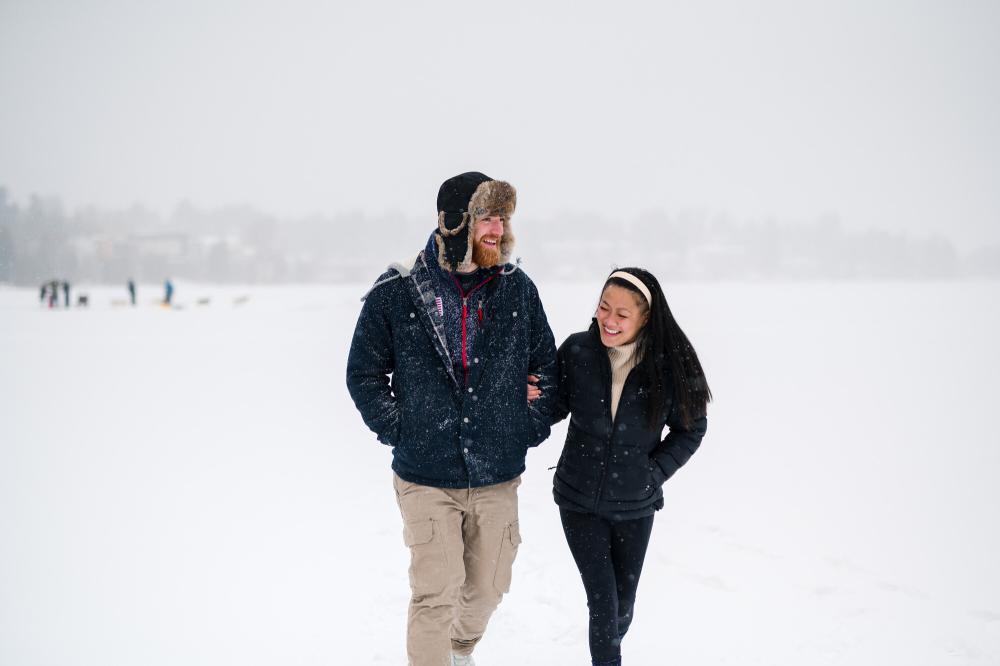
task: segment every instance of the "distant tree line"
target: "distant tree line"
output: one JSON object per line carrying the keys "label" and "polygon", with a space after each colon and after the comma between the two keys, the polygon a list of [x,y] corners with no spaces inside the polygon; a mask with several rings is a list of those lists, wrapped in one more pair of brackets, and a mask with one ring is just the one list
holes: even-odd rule
{"label": "distant tree line", "polygon": [[[167,278],[214,283],[267,283],[368,282],[391,262],[414,256],[437,222],[431,213],[424,220],[392,212],[375,215],[358,212],[280,220],[244,205],[208,210],[182,203],[166,218],[138,205],[119,211],[90,207],[68,213],[58,199],[33,196],[21,207],[0,187],[0,282],[36,286],[49,279],[64,279],[76,283],[159,282]],[[611,222],[591,213],[568,213],[545,220],[515,219],[519,239],[515,254],[524,254],[526,268],[534,277],[588,278],[615,265],[646,265],[665,278],[682,280],[889,279],[944,279],[968,277],[1000,277],[1000,244],[960,256],[948,239],[937,235],[915,237],[881,231],[850,232],[834,217],[796,224],[765,220],[735,222],[726,216],[702,211],[649,211],[630,220]]]}

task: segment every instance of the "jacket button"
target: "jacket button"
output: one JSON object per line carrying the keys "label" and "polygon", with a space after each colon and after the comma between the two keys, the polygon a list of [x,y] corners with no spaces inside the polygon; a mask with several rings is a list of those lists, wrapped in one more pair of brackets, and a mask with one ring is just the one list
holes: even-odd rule
{"label": "jacket button", "polygon": [[464,448],[463,451],[466,454],[470,453],[468,448]]}
{"label": "jacket button", "polygon": [[479,361],[478,357],[475,357],[473,360],[474,363],[479,363]]}
{"label": "jacket button", "polygon": [[463,420],[464,423],[469,423],[469,419],[468,417],[464,417]]}
{"label": "jacket button", "polygon": [[410,318],[415,318],[415,313],[413,312],[412,311],[409,315]]}
{"label": "jacket button", "polygon": [[474,389],[471,387],[470,387],[466,390],[470,393],[472,393]]}
{"label": "jacket button", "polygon": [[513,311],[512,315],[513,317],[517,317],[518,315],[517,311]]}

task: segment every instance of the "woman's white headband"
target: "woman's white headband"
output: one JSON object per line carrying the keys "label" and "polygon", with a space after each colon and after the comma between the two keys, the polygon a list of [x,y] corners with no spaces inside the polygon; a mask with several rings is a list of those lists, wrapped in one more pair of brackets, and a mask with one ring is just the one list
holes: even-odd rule
{"label": "woman's white headband", "polygon": [[637,277],[625,271],[616,271],[610,275],[609,278],[619,278],[624,280],[635,286],[643,295],[647,301],[647,303],[651,308],[652,302],[652,296],[647,286]]}

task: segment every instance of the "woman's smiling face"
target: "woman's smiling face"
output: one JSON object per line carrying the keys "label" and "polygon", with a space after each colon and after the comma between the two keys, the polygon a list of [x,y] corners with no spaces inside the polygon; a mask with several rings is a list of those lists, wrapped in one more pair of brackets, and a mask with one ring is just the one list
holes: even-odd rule
{"label": "woman's smiling face", "polygon": [[626,288],[611,284],[603,290],[596,314],[602,343],[609,348],[633,342],[648,319],[648,309],[643,307],[642,296]]}

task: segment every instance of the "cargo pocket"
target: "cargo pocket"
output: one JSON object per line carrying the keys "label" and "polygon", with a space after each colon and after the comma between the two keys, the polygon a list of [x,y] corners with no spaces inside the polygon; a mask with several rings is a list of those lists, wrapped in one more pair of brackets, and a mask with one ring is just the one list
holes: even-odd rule
{"label": "cargo pocket", "polygon": [[518,550],[521,540],[518,521],[514,521],[505,528],[497,561],[497,567],[494,578],[494,588],[501,594],[508,592],[511,586],[512,572],[512,566]]}
{"label": "cargo pocket", "polygon": [[414,596],[423,596],[437,594],[443,590],[447,581],[447,561],[442,537],[437,533],[439,529],[434,520],[428,519],[404,523],[404,542],[411,552],[409,575],[410,586]]}

